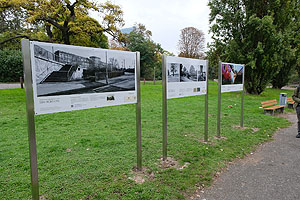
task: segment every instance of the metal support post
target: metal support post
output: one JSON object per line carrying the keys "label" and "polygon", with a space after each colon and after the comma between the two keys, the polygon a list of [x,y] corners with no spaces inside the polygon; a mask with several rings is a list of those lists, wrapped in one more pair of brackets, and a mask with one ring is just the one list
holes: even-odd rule
{"label": "metal support post", "polygon": [[241,118],[240,127],[244,127],[244,99],[245,89],[244,84],[245,68],[245,64],[243,67],[243,83],[242,81],[243,85],[243,89],[241,95]]}
{"label": "metal support post", "polygon": [[206,88],[205,103],[205,125],[204,140],[206,143],[208,140],[208,77],[209,63],[210,62],[206,61]]}
{"label": "metal support post", "polygon": [[241,116],[240,127],[243,127],[244,125],[244,111],[243,113],[244,109],[244,88],[241,93]]}
{"label": "metal support post", "polygon": [[24,82],[23,77],[20,77],[20,86],[22,90],[24,88],[23,84],[24,86]]}
{"label": "metal support post", "polygon": [[141,103],[140,84],[140,53],[138,52],[136,52],[136,70],[137,88],[137,94],[136,113],[136,125],[137,143],[137,170],[140,171],[142,170],[142,147],[141,136],[142,138],[141,131]]}
{"label": "metal support post", "polygon": [[27,116],[28,126],[29,145],[30,159],[31,174],[32,194],[32,199],[34,200],[38,200],[39,198],[39,188],[38,177],[37,156],[36,141],[35,126],[35,122],[34,115],[35,117],[34,108],[34,100],[33,93],[31,63],[30,45],[30,41],[27,39],[22,39],[21,41],[23,58],[24,72],[25,83],[26,99]]}
{"label": "metal support post", "polygon": [[223,63],[219,62],[218,71],[218,108],[217,125],[217,137],[220,137],[221,135],[221,94],[222,78],[222,64]]}
{"label": "metal support post", "polygon": [[162,113],[163,137],[163,160],[164,162],[167,158],[167,92],[166,67],[166,57],[167,56],[163,55],[162,60],[162,86],[163,90],[162,95],[162,100],[163,104],[162,106],[163,110]]}

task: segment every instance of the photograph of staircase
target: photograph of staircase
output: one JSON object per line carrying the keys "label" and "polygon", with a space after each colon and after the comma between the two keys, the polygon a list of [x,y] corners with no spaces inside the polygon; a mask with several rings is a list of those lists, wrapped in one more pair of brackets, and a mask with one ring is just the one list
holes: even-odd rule
{"label": "photograph of staircase", "polygon": [[136,58],[134,53],[130,52],[120,52],[101,49],[87,48],[81,47],[63,48],[66,46],[54,45],[52,46],[39,44],[41,45],[34,45],[34,62],[36,71],[35,72],[37,88],[37,96],[46,96],[67,95],[89,93],[101,93],[110,92],[131,91],[135,91],[135,76]]}
{"label": "photograph of staircase", "polygon": [[58,71],[54,71],[50,74],[46,78],[43,82],[66,82],[71,80],[72,74],[76,71],[77,67],[76,66],[68,65],[70,64],[66,64]]}

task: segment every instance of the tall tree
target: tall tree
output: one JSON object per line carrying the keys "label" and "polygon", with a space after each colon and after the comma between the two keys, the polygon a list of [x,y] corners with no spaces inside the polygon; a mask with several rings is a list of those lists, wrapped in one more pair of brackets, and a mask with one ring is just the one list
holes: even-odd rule
{"label": "tall tree", "polygon": [[246,70],[245,77],[246,81],[245,86],[248,92],[254,94],[259,94],[264,91],[267,85],[278,72],[283,63],[282,56],[284,53],[284,37],[281,31],[278,31],[278,27],[275,21],[279,18],[274,17],[276,13],[276,9],[282,6],[281,1],[267,0],[263,1],[259,0],[248,1],[244,0],[235,0],[231,1],[227,0],[210,0],[209,4],[211,11],[210,15],[211,31],[213,34],[213,38],[215,41],[216,49],[221,49],[220,60],[225,61],[246,64]]}
{"label": "tall tree", "polygon": [[205,40],[204,33],[200,30],[196,28],[192,27],[187,27],[181,30],[180,39],[178,43],[178,48],[180,52],[179,55],[180,57],[195,58],[203,58],[204,56],[204,50],[205,46],[204,44]]}
{"label": "tall tree", "polygon": [[222,45],[219,45],[215,43],[219,41],[213,41],[213,43],[209,44],[208,47],[209,48],[207,52],[206,51],[207,57],[207,58],[209,61],[209,68],[208,73],[209,71],[208,78],[212,80],[218,78],[218,68],[221,55],[223,51]]}
{"label": "tall tree", "polygon": [[[26,29],[25,28],[25,14],[20,10],[15,10],[9,7],[9,8],[4,9],[0,9],[0,41],[4,41],[12,37],[20,37],[19,33],[23,33]],[[5,44],[5,45],[0,42],[0,49],[8,48],[12,49],[16,49],[20,48],[19,41],[13,40],[14,41]]]}
{"label": "tall tree", "polygon": [[[12,8],[16,10],[21,9],[26,15],[26,21],[32,26],[38,25],[44,29],[48,36],[49,41],[53,41],[68,44],[74,44],[86,46],[104,47],[108,47],[107,37],[103,33],[107,33],[116,38],[119,33],[119,26],[123,26],[123,13],[120,7],[109,2],[103,3],[98,5],[90,0],[28,0],[0,0],[0,5],[2,9]],[[88,14],[89,11],[99,11],[102,15],[102,24],[100,25],[98,21],[92,18]]]}
{"label": "tall tree", "polygon": [[284,0],[280,0],[280,4],[275,4],[273,10],[274,8],[274,24],[276,24],[276,30],[282,34],[283,39],[281,44],[282,51],[281,58],[282,60],[280,68],[277,74],[272,78],[272,84],[274,88],[281,88],[289,83],[290,79],[295,72],[297,72],[296,68],[300,68],[300,64],[297,63],[297,48],[299,51],[300,40],[299,42],[300,28],[300,2],[296,0],[290,0],[288,1]]}
{"label": "tall tree", "polygon": [[133,30],[129,34],[124,36],[125,38],[123,41],[123,45],[127,47],[130,51],[138,51],[140,52],[141,72],[141,76],[145,78],[149,78],[153,77],[154,79],[157,78],[161,77],[161,56],[164,52],[164,51],[160,45],[160,44],[154,42],[151,38],[152,34],[151,31],[147,30],[144,24],[136,24]]}

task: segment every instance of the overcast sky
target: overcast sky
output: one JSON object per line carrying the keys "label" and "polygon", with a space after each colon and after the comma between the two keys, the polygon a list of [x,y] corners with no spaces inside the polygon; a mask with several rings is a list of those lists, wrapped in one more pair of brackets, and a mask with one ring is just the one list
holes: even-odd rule
{"label": "overcast sky", "polygon": [[208,5],[208,0],[139,0],[111,0],[115,4],[120,5],[124,13],[125,26],[123,28],[132,27],[136,23],[141,23],[145,25],[148,30],[152,31],[152,39],[156,42],[161,44],[164,49],[174,53],[176,55],[179,53],[177,48],[180,32],[180,30],[186,27],[192,26],[201,30],[204,32],[206,40],[205,44],[210,41],[210,36],[208,35],[209,25],[208,19],[210,11]]}

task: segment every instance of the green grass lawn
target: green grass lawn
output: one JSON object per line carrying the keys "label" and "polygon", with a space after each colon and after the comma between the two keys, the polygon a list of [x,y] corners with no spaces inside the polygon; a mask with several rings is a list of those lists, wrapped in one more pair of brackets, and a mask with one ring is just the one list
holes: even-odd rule
{"label": "green grass lawn", "polygon": [[[162,153],[162,96],[161,85],[157,81],[157,85],[147,84],[141,84],[142,100],[142,132],[143,166],[147,167],[147,171],[153,172],[154,177],[142,184],[138,184],[128,178],[132,176],[131,172],[136,163],[135,105],[126,105],[60,113],[36,116],[36,128],[38,159],[40,194],[47,199],[183,199],[193,193],[197,187],[210,185],[216,172],[221,170],[230,161],[238,157],[242,157],[255,149],[257,145],[271,139],[274,132],[279,128],[287,127],[290,123],[286,119],[262,114],[263,110],[259,109],[261,101],[279,98],[279,93],[286,91],[290,97],[293,91],[269,89],[259,96],[245,95],[244,127],[249,127],[245,130],[233,128],[240,124],[240,92],[222,93],[222,110],[221,135],[227,137],[226,141],[214,139],[217,129],[217,85],[214,81],[209,83],[209,139],[212,144],[204,144],[198,141],[204,137],[204,96],[190,97],[168,100],[168,155],[183,165],[186,161],[190,163],[184,170],[170,169],[162,169],[159,164]],[[0,90],[0,199],[31,199],[31,193],[28,134],[25,107],[25,95],[24,90],[18,89]],[[258,128],[257,132],[253,132],[252,128]],[[232,104],[232,108],[227,107]]]}

